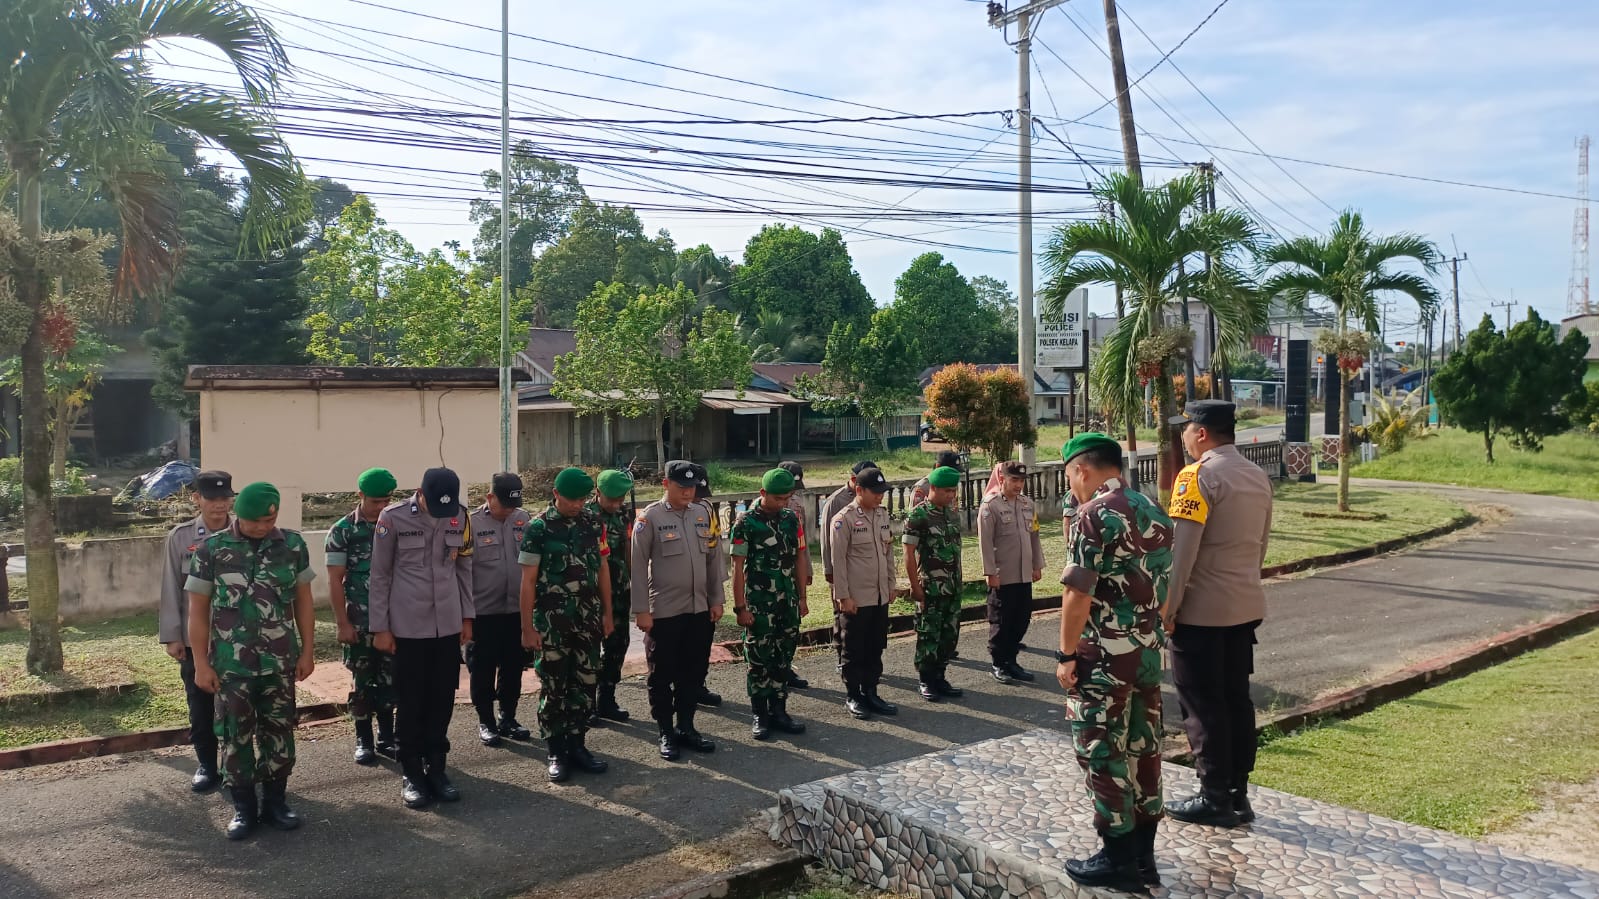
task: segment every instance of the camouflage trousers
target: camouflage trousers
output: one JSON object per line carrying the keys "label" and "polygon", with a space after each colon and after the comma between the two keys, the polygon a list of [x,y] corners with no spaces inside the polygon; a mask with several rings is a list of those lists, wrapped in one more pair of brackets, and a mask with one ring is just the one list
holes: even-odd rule
{"label": "camouflage trousers", "polygon": [[357,642],[342,646],[344,664],[352,676],[352,688],[348,696],[349,713],[354,720],[361,721],[370,719],[374,713],[392,710],[395,705],[394,676],[394,656],[375,649],[372,635],[364,632],[359,634]]}
{"label": "camouflage trousers", "polygon": [[538,720],[542,739],[585,734],[595,707],[602,632],[601,622],[577,622],[557,612],[535,611],[535,627],[543,637],[542,650],[531,652],[541,685],[538,707]]}
{"label": "camouflage trousers", "polygon": [[613,583],[612,604],[613,632],[601,641],[598,682],[601,687],[614,687],[620,682],[623,664],[630,644],[631,598],[629,589],[616,590]]}
{"label": "camouflage trousers", "polygon": [[784,599],[774,594],[749,596],[748,603],[755,622],[744,634],[744,657],[747,664],[747,691],[753,702],[785,701],[788,695],[788,685],[797,644],[799,613],[797,600]]}
{"label": "camouflage trousers", "polygon": [[220,768],[223,781],[229,787],[243,787],[290,776],[295,760],[296,695],[293,671],[284,673],[242,677],[222,677],[215,699],[215,728],[220,750]]}
{"label": "camouflage trousers", "polygon": [[1071,721],[1074,747],[1094,804],[1094,824],[1099,833],[1118,836],[1131,832],[1137,824],[1159,821],[1163,814],[1160,747],[1162,662],[1159,649],[1145,649],[1098,658],[1084,657],[1085,646],[1079,646],[1078,685],[1067,699],[1067,717]]}
{"label": "camouflage trousers", "polygon": [[915,624],[916,639],[914,664],[918,672],[931,670],[941,674],[954,655],[959,635],[960,597],[958,586],[951,584],[951,591],[946,594],[936,593],[928,586],[924,586],[926,599],[925,609],[916,615]]}

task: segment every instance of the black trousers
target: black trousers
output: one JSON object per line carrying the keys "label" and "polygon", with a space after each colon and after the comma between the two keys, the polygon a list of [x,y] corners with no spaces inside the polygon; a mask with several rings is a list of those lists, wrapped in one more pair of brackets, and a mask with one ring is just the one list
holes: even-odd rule
{"label": "black trousers", "polygon": [[190,740],[200,764],[209,766],[212,770],[216,769],[218,754],[218,739],[215,732],[215,695],[198,688],[195,683],[195,668],[192,648],[186,647],[180,665],[180,674],[185,690],[189,720]]}
{"label": "black trousers", "polygon": [[425,760],[430,764],[441,765],[450,748],[447,733],[453,711],[461,661],[459,634],[432,638],[396,638],[394,681],[396,700],[398,759],[404,765],[415,765]]}
{"label": "black trousers", "polygon": [[871,606],[858,606],[855,615],[847,615],[840,612],[835,615],[835,626],[838,636],[839,665],[846,688],[858,687],[870,690],[879,685],[883,671],[882,655],[887,645],[889,628],[889,608],[887,603]]}
{"label": "black trousers", "polygon": [[1169,639],[1173,683],[1195,760],[1195,771],[1204,787],[1214,790],[1226,790],[1244,786],[1254,766],[1256,754],[1255,710],[1250,697],[1249,678],[1253,671],[1253,651],[1259,620],[1229,627],[1204,627],[1178,623]]}
{"label": "black trousers", "polygon": [[491,725],[495,724],[494,703],[498,699],[501,718],[515,718],[521,692],[522,674],[526,666],[526,653],[521,644],[521,616],[519,612],[502,614],[480,615],[474,620],[472,651],[469,657],[470,695],[481,722]]}
{"label": "black trousers", "polygon": [[651,716],[660,727],[671,728],[674,714],[681,727],[691,723],[698,699],[704,690],[715,627],[707,611],[654,619],[652,627],[645,637],[646,660],[649,673],[647,683]]}
{"label": "black trousers", "polygon": [[1003,584],[998,588],[989,590],[987,601],[987,620],[989,624],[988,648],[994,665],[1015,663],[1017,659],[1019,648],[1029,628],[1033,611],[1032,606],[1033,598],[1031,582]]}

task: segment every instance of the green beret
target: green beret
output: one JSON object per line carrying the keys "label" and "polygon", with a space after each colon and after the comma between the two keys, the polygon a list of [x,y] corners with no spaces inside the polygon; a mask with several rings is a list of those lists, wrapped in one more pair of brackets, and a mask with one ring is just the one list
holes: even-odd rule
{"label": "green beret", "polygon": [[554,481],[554,487],[557,494],[564,498],[573,500],[586,499],[594,489],[594,480],[580,468],[569,467],[559,472]]}
{"label": "green beret", "polygon": [[234,503],[234,514],[241,520],[255,520],[267,517],[276,511],[280,502],[280,495],[278,489],[270,483],[256,482],[246,486],[239,491]]}
{"label": "green beret", "polygon": [[765,473],[762,479],[761,489],[767,493],[777,495],[791,494],[796,487],[793,475],[785,469],[779,468],[774,468]]}
{"label": "green beret", "polygon": [[1068,462],[1076,456],[1091,450],[1106,449],[1114,449],[1116,458],[1120,459],[1122,450],[1120,444],[1115,440],[1101,433],[1093,432],[1084,432],[1075,436],[1062,447],[1062,462]]}
{"label": "green beret", "polygon": [[621,498],[627,495],[634,487],[634,479],[625,472],[613,469],[601,472],[597,479],[598,488],[600,493],[607,498],[614,499]]}
{"label": "green beret", "polygon": [[950,488],[958,486],[961,476],[959,471],[954,468],[945,466],[934,469],[927,477],[930,486],[937,488]]}
{"label": "green beret", "polygon": [[397,481],[394,475],[386,469],[375,467],[363,472],[358,478],[357,484],[358,490],[362,495],[370,497],[389,497],[397,487]]}

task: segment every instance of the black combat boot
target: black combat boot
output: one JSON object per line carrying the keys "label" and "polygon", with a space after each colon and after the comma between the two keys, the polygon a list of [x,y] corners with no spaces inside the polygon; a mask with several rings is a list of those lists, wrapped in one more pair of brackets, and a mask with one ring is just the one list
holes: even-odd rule
{"label": "black combat boot", "polygon": [[494,747],[500,745],[501,739],[497,726],[491,721],[484,721],[480,720],[478,731],[481,745],[488,747]]}
{"label": "black combat boot", "polygon": [[658,747],[660,756],[665,760],[672,761],[679,757],[679,750],[677,744],[677,736],[676,732],[669,723],[659,723]]}
{"label": "black combat boot", "polygon": [[226,835],[229,840],[237,841],[246,838],[256,829],[260,817],[258,800],[255,785],[231,786],[230,792],[235,813],[226,830]]}
{"label": "black combat boot", "polygon": [[1134,832],[1137,847],[1136,865],[1140,879],[1145,886],[1160,886],[1161,880],[1157,865],[1154,847],[1158,828],[1158,822],[1147,822],[1136,825]]}
{"label": "black combat boot", "polygon": [[1027,682],[1032,682],[1036,679],[1034,674],[1021,667],[1016,661],[1012,660],[1007,664],[1007,672],[1014,681]]}
{"label": "black combat boot", "polygon": [[701,753],[707,753],[714,752],[716,748],[715,742],[701,735],[694,726],[694,714],[692,711],[686,714],[679,714],[678,719],[679,726],[676,732],[676,742],[679,747],[685,747]]}
{"label": "black combat boot", "polygon": [[770,705],[768,700],[761,698],[752,698],[751,702],[753,711],[752,728],[751,732],[754,740],[764,741],[770,738],[773,724]]}
{"label": "black combat boot", "polygon": [[447,776],[445,755],[429,757],[425,774],[428,791],[434,798],[446,802],[455,802],[461,798],[459,791],[453,785]]}
{"label": "black combat boot", "polygon": [[931,668],[922,668],[918,673],[919,677],[918,692],[927,702],[939,702],[940,696],[937,687],[937,677]]}
{"label": "black combat boot", "polygon": [[897,706],[882,699],[878,693],[877,685],[863,687],[862,692],[868,707],[874,713],[887,716],[895,716],[898,710]]}
{"label": "black combat boot", "polygon": [[774,701],[772,720],[773,727],[789,735],[796,735],[803,734],[806,729],[805,725],[792,718],[787,711],[787,696]]}
{"label": "black combat boot", "polygon": [[547,739],[548,749],[548,766],[547,771],[549,782],[558,783],[566,781],[570,775],[570,765],[567,752],[568,738],[563,735],[552,735]]}
{"label": "black combat boot", "polygon": [[300,818],[288,805],[286,801],[287,777],[280,777],[263,783],[260,816],[261,821],[281,831],[296,830],[301,824]]}
{"label": "black combat boot", "polygon": [[218,787],[221,781],[218,773],[217,760],[217,752],[215,748],[203,749],[197,747],[196,751],[198,766],[191,780],[191,790],[196,793],[206,793]]}
{"label": "black combat boot", "polygon": [[709,707],[718,707],[722,705],[723,701],[723,697],[719,694],[711,690],[708,686],[703,688],[701,693],[697,700],[697,704]]}
{"label": "black combat boot", "polygon": [[791,669],[788,674],[786,686],[790,689],[802,690],[810,688],[809,681],[799,676]]}
{"label": "black combat boot", "polygon": [[591,719],[591,724],[601,719],[623,722],[630,720],[630,714],[617,704],[615,696],[615,685],[600,685],[594,716]]}
{"label": "black combat boot", "polygon": [[853,717],[859,720],[869,720],[872,716],[872,711],[860,687],[854,684],[846,684],[847,694],[846,708]]}
{"label": "black combat boot", "polygon": [[1138,869],[1137,860],[1138,849],[1135,834],[1130,833],[1118,836],[1101,834],[1102,850],[1086,859],[1073,859],[1066,862],[1065,867],[1069,877],[1077,883],[1085,886],[1106,888],[1135,893],[1142,893],[1146,891]]}
{"label": "black combat boot", "polygon": [[502,715],[496,727],[497,732],[501,736],[514,741],[523,742],[528,742],[532,740],[532,735],[529,729],[519,723],[515,717],[514,712],[505,712],[502,708]]}
{"label": "black combat boot", "polygon": [[566,738],[567,755],[570,765],[584,772],[597,774],[605,772],[608,768],[608,763],[595,757],[586,746],[586,734],[573,734]]}
{"label": "black combat boot", "polygon": [[1015,683],[1015,679],[1011,676],[1008,666],[997,662],[992,665],[991,672],[994,680],[1003,685],[1011,685]]}
{"label": "black combat boot", "polygon": [[1198,794],[1166,805],[1166,812],[1172,819],[1187,823],[1226,828],[1237,827],[1242,822],[1235,808],[1233,795],[1228,789],[1203,786]]}
{"label": "black combat boot", "polygon": [[1232,800],[1232,806],[1241,824],[1251,824],[1256,818],[1248,797],[1248,789],[1247,776],[1234,786],[1230,792]]}
{"label": "black combat boot", "polygon": [[353,759],[355,763],[365,766],[371,766],[377,764],[377,756],[373,731],[373,722],[369,719],[358,719],[354,722],[356,738]]}
{"label": "black combat boot", "polygon": [[397,756],[398,749],[394,731],[394,708],[378,710],[375,715],[377,729],[376,734],[375,751],[381,755],[393,758]]}
{"label": "black combat boot", "polygon": [[433,799],[429,792],[423,765],[419,759],[403,759],[401,765],[403,774],[401,796],[403,804],[409,809],[419,809],[430,805]]}
{"label": "black combat boot", "polygon": [[940,696],[951,698],[958,698],[964,695],[964,691],[950,684],[947,678],[947,666],[939,665],[936,670],[936,676],[934,685]]}

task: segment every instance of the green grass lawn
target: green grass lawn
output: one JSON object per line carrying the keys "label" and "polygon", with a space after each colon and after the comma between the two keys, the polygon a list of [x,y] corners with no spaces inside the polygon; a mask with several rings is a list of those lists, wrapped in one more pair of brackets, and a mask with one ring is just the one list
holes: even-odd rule
{"label": "green grass lawn", "polygon": [[1599,630],[1385,705],[1364,715],[1271,740],[1261,750],[1254,778],[1264,786],[1474,838],[1504,828],[1540,806],[1541,791],[1555,783],[1585,784],[1599,776]]}
{"label": "green grass lawn", "polygon": [[1504,439],[1495,440],[1495,464],[1487,463],[1482,436],[1447,427],[1434,435],[1410,442],[1403,451],[1352,468],[1354,476],[1510,490],[1516,492],[1599,500],[1599,439],[1581,434],[1558,435],[1545,441],[1543,452],[1535,453],[1516,450]]}

